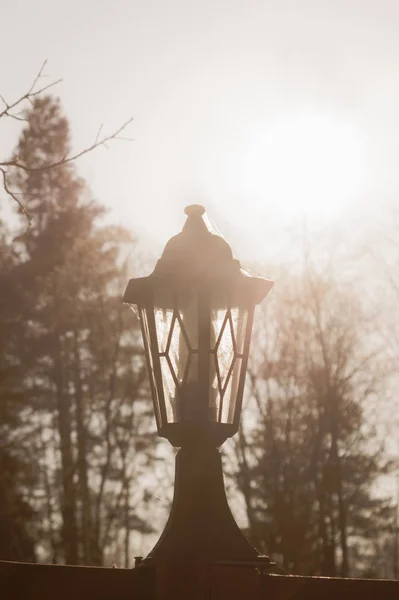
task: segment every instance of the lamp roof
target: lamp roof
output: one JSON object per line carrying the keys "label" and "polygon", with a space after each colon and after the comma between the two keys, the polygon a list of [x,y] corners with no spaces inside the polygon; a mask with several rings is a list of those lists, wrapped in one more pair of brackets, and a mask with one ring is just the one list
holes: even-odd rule
{"label": "lamp roof", "polygon": [[272,286],[273,282],[247,273],[242,269],[238,260],[234,259],[231,247],[221,236],[212,232],[203,218],[205,211],[203,206],[194,204],[186,207],[185,212],[187,218],[182,231],[168,241],[161,257],[158,261],[152,274],[147,277],[131,279],[126,290],[123,301],[130,304],[142,304],[144,297],[152,287],[164,286],[193,287],[205,286],[240,289],[240,295],[251,298],[255,305],[262,301]]}

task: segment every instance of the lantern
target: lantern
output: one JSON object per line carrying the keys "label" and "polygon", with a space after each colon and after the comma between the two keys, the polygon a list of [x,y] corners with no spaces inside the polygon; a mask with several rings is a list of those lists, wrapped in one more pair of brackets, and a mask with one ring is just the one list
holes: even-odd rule
{"label": "lantern", "polygon": [[159,434],[181,449],[176,454],[175,493],[170,517],[159,542],[141,565],[147,565],[153,561],[177,561],[198,560],[262,562],[270,568],[271,562],[267,557],[261,557],[241,533],[230,511],[225,494],[219,446],[238,430],[255,305],[262,301],[272,286],[272,282],[246,273],[234,258],[230,247],[224,239],[210,230],[202,206],[192,205],[185,209],[187,218],[182,232],[171,238],[151,276],[129,280],[123,302],[138,308],[157,425]]}
{"label": "lantern", "polygon": [[223,238],[211,232],[203,218],[204,210],[203,206],[191,205],[185,211],[188,217],[182,232],[169,241],[151,276],[130,280],[123,301],[138,308],[145,349],[158,432],[177,447],[199,436],[209,437],[218,447],[238,430],[255,305],[263,299],[272,286],[271,281],[249,275],[240,268],[240,263],[233,258],[231,248]]}

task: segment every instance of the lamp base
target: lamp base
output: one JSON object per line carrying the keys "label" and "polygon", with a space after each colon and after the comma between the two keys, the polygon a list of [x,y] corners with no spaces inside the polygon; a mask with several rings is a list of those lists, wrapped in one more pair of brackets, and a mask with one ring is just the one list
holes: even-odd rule
{"label": "lamp base", "polygon": [[282,572],[268,557],[260,555],[244,536],[235,521],[227,501],[224,487],[221,455],[217,448],[205,442],[181,447],[176,456],[175,491],[170,516],[161,537],[146,559],[140,562],[140,566],[167,562],[238,563],[257,566],[269,572]]}

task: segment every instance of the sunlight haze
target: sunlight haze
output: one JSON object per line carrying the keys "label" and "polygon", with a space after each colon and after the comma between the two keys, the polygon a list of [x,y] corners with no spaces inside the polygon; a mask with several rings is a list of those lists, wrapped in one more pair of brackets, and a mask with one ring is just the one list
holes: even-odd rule
{"label": "sunlight haze", "polygon": [[[102,566],[110,578],[137,565],[138,580],[175,593],[174,580],[197,585],[199,597],[244,590],[231,567],[242,565],[243,583],[258,593],[272,572],[324,577],[325,590],[339,578],[396,579],[399,584],[399,0],[35,0],[0,0],[0,423],[0,573],[12,573],[3,561]],[[13,571],[11,585],[28,590],[24,577]],[[172,457],[176,456],[176,488],[172,493]],[[180,232],[184,230],[156,263],[168,240]],[[231,581],[225,589],[219,576],[223,570]],[[38,593],[50,591],[33,576]],[[216,587],[205,585],[205,575],[215,577]],[[174,569],[180,564],[192,574],[189,578]],[[237,526],[226,504],[224,483]]]}
{"label": "sunlight haze", "polygon": [[[352,219],[362,211],[366,217],[395,200],[399,189],[397,162],[399,139],[399,80],[397,76],[399,63],[399,4],[393,0],[380,2],[353,0],[295,1],[222,0],[218,2],[154,1],[77,2],[59,3],[42,0],[36,3],[17,1],[3,6],[0,28],[1,55],[10,57],[2,66],[2,91],[9,100],[24,91],[46,57],[49,78],[65,80],[56,88],[70,122],[75,149],[91,144],[101,124],[109,132],[131,116],[135,118],[127,133],[133,142],[113,142],[108,151],[102,147],[79,161],[79,168],[98,200],[111,209],[111,218],[125,224],[159,251],[168,237],[180,229],[183,219],[182,208],[193,201],[205,204],[211,217],[246,259],[268,255],[272,241],[284,227],[303,217],[322,225]],[[0,142],[0,149],[13,147],[18,129],[12,126]]]}

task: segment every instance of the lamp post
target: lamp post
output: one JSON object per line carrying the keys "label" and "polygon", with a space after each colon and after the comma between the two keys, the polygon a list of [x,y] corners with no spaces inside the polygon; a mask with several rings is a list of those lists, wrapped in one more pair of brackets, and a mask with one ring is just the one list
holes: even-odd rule
{"label": "lamp post", "polygon": [[268,558],[260,556],[242,534],[232,515],[226,499],[219,447],[238,431],[255,306],[261,302],[272,287],[273,282],[244,273],[224,239],[210,231],[203,217],[205,209],[198,205],[190,205],[185,210],[187,218],[182,232],[171,238],[151,276],[129,280],[123,301],[138,308],[158,432],[177,448],[174,498],[169,519],[159,540],[144,562],[148,564],[160,561],[205,561],[271,564]]}

